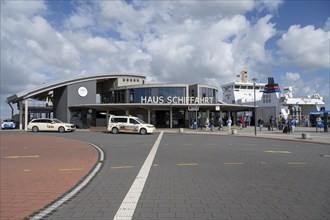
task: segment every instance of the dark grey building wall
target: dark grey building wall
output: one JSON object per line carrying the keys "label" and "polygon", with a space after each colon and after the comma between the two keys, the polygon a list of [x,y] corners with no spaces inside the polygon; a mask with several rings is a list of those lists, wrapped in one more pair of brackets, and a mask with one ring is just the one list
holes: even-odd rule
{"label": "dark grey building wall", "polygon": [[54,92],[53,102],[54,110],[54,117],[64,122],[67,122],[67,112],[68,106],[67,108],[68,97],[67,92],[67,87],[60,87],[62,88],[55,89]]}
{"label": "dark grey building wall", "polygon": [[[81,104],[96,104],[96,81],[94,80],[95,81],[91,81],[80,83],[69,85],[67,89],[68,89],[68,101],[67,105],[68,107]],[[78,94],[78,89],[81,87],[85,87],[87,90],[88,91],[86,96],[83,97]],[[70,122],[70,117],[71,117],[69,109],[67,107],[67,121]]]}
{"label": "dark grey building wall", "polygon": [[[69,107],[72,106],[80,104],[96,104],[96,82],[94,79],[93,81],[89,81],[70,85],[56,89],[54,91],[54,116],[64,122],[70,122],[70,118],[71,118]],[[87,90],[87,95],[83,97],[79,95],[78,90],[81,87],[85,87]]]}

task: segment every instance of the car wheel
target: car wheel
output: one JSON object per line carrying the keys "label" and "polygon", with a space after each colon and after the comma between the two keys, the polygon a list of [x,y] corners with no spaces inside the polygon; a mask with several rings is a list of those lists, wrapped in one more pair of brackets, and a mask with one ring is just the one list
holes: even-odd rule
{"label": "car wheel", "polygon": [[38,132],[39,130],[37,126],[33,126],[32,129],[33,132]]}
{"label": "car wheel", "polygon": [[58,130],[61,134],[62,133],[65,131],[65,128],[63,127],[59,127]]}
{"label": "car wheel", "polygon": [[113,134],[117,134],[119,130],[117,129],[119,128],[114,127],[113,129],[112,127],[112,132]]}
{"label": "car wheel", "polygon": [[147,130],[144,128],[143,127],[140,131],[140,134],[144,135],[147,134]]}

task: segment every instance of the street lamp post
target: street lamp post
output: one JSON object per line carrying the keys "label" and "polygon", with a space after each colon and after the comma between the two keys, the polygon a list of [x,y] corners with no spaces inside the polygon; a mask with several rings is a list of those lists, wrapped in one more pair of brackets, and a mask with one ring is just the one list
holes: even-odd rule
{"label": "street lamp post", "polygon": [[252,79],[253,83],[254,99],[254,132],[256,137],[257,133],[257,128],[256,126],[257,122],[257,118],[256,103],[256,94],[255,87],[257,79],[255,78]]}

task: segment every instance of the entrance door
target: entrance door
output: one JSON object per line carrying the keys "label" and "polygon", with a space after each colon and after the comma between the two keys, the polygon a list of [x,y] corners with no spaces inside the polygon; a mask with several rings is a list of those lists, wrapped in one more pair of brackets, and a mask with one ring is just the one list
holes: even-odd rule
{"label": "entrance door", "polygon": [[170,128],[170,113],[169,111],[159,110],[160,111],[155,111],[156,115],[156,127],[159,128]]}

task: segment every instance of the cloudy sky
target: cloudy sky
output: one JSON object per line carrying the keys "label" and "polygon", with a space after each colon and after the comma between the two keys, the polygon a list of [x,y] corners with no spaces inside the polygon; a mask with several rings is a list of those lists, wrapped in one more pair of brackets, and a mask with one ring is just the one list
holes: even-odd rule
{"label": "cloudy sky", "polygon": [[[1,0],[1,118],[10,117],[10,108],[5,101],[7,97],[21,91],[46,83],[78,75],[104,73],[137,73],[147,76],[150,82],[183,83],[198,83],[218,86],[237,79],[236,75],[243,69],[247,70],[249,79],[256,78],[262,82],[267,82],[267,77],[272,76],[281,87],[293,85],[295,97],[318,93],[329,103],[329,50],[330,30],[329,0],[314,0],[294,1],[268,0],[252,1],[248,0],[178,1],[114,1],[63,1]],[[221,88],[219,94],[222,99]]]}

